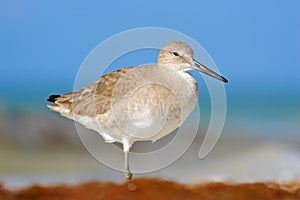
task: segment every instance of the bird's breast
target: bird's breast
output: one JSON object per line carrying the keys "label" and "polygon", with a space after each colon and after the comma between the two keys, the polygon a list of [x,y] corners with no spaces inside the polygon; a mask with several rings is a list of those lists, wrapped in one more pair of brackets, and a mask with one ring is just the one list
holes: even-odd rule
{"label": "bird's breast", "polygon": [[183,85],[180,89],[180,102],[182,109],[182,114],[183,122],[185,121],[188,116],[193,110],[195,107],[197,103],[198,97],[198,86],[196,81],[193,76],[186,72],[177,72],[179,73],[181,77],[181,81]]}
{"label": "bird's breast", "polygon": [[[148,139],[155,140],[169,133],[178,127],[183,123],[194,108],[196,104],[198,95],[197,85],[195,79],[187,73],[183,72],[178,72],[164,68],[160,69],[154,68],[137,68],[129,72],[119,81],[113,94],[112,109],[115,118],[118,125],[124,132],[132,137],[142,139],[140,140]],[[127,93],[124,95],[124,90]]]}

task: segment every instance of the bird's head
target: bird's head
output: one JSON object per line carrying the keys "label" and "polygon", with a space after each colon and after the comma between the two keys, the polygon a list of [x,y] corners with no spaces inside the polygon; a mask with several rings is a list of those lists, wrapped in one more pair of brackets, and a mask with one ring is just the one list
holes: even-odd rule
{"label": "bird's head", "polygon": [[196,70],[211,76],[219,80],[224,82],[228,82],[228,80],[222,76],[211,70],[193,58],[194,53],[191,47],[185,43],[178,41],[173,41],[171,42],[166,44],[161,50],[159,54],[157,64],[165,66],[177,71],[183,71]]}

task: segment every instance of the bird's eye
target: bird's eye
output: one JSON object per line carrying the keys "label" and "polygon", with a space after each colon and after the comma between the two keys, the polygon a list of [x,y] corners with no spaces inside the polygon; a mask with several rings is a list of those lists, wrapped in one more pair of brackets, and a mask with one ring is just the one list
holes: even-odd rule
{"label": "bird's eye", "polygon": [[180,53],[176,52],[171,53],[175,56],[179,56],[179,54]]}

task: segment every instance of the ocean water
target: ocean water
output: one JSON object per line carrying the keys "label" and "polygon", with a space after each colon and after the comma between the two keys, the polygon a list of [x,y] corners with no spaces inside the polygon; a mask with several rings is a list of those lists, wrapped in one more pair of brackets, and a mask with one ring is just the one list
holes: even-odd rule
{"label": "ocean water", "polygon": [[[300,95],[295,93],[269,94],[261,92],[254,93],[236,92],[234,93],[230,91],[226,93],[227,98],[226,119],[224,128],[229,132],[232,131],[250,132],[256,136],[280,138],[300,138]],[[65,86],[58,89],[49,88],[45,89],[39,89],[39,87],[34,89],[30,88],[26,90],[17,91],[13,90],[2,91],[0,102],[0,109],[3,116],[18,114],[35,113],[42,115],[54,114],[45,106],[47,105],[46,98],[54,91],[53,93],[67,92],[72,90],[72,86]],[[210,96],[206,88],[202,87],[199,94],[198,102],[200,109],[200,116],[202,128],[205,129],[210,120],[211,112]]]}

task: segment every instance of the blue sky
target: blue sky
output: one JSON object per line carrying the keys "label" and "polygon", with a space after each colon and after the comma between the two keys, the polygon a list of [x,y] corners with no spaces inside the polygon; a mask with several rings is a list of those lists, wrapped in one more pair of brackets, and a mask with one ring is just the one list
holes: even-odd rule
{"label": "blue sky", "polygon": [[[299,12],[300,2],[295,0],[287,1],[261,0],[249,1],[212,1],[109,1],[105,3],[98,1],[82,1],[78,2],[56,1],[0,1],[0,81],[1,101],[13,101],[15,94],[19,94],[19,101],[31,94],[46,96],[54,90],[65,92],[72,89],[77,70],[84,59],[93,48],[107,38],[122,31],[134,28],[152,26],[168,28],[179,31],[191,37],[200,43],[207,51],[216,63],[222,74],[230,80],[227,89],[229,94],[251,93],[266,94],[286,93],[293,94],[300,93],[299,75],[300,71],[300,16]],[[151,57],[147,62],[156,62]]]}

